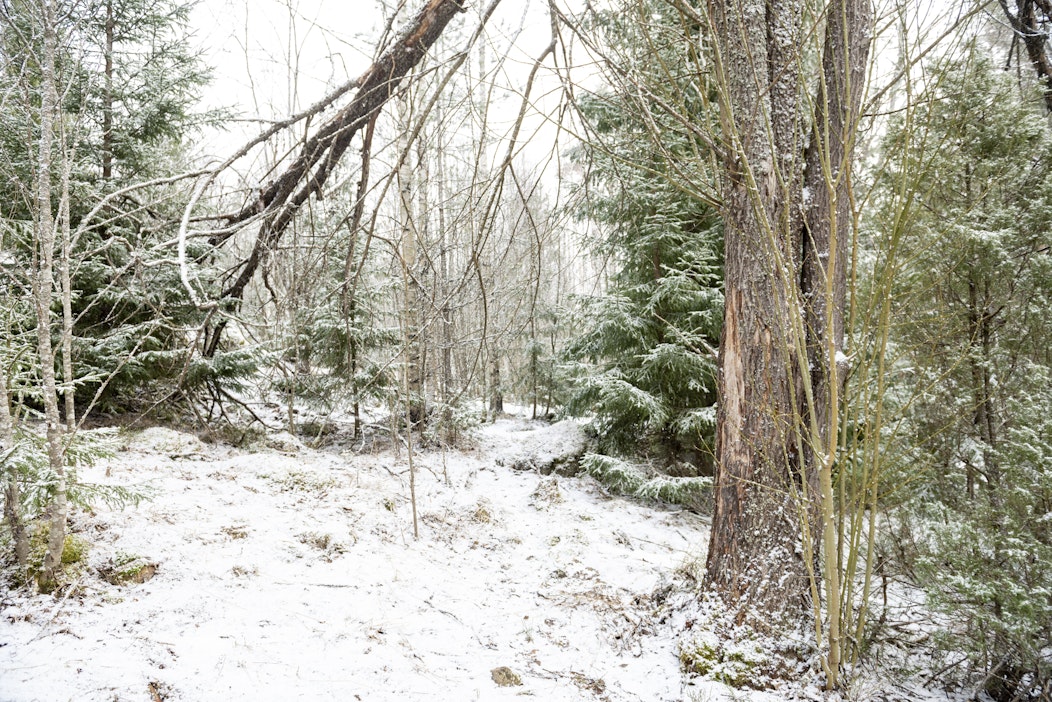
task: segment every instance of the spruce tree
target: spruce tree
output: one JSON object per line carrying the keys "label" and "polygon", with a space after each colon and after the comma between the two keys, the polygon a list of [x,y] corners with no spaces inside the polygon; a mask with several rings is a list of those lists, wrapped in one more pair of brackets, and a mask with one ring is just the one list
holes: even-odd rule
{"label": "spruce tree", "polygon": [[[74,386],[80,409],[96,406],[113,409],[136,404],[145,388],[160,381],[166,389],[213,383],[220,377],[236,377],[249,371],[244,359],[233,357],[207,363],[191,361],[188,350],[201,317],[185,294],[165,243],[171,240],[187,190],[183,183],[158,184],[114,195],[140,184],[189,170],[185,141],[210,115],[194,112],[198,94],[209,73],[188,44],[190,4],[176,0],[96,0],[72,5],[59,19],[64,39],[57,58],[63,118],[70,169],[69,223],[72,229],[70,318],[73,327],[72,368],[64,382]],[[23,191],[30,163],[23,136],[36,120],[31,111],[6,111],[0,130],[0,151],[7,165],[2,194],[8,205],[3,214],[10,230],[5,242],[13,287],[25,286],[16,273],[25,269],[31,253],[24,224],[31,217]],[[15,56],[19,37],[33,35],[16,30],[24,19],[14,5],[7,18],[6,41]],[[191,266],[205,259],[211,248],[194,240],[190,245]]]}
{"label": "spruce tree", "polygon": [[[596,24],[607,45],[623,52],[619,60],[629,74],[612,73],[610,86],[580,101],[589,136],[575,156],[587,169],[581,213],[598,226],[591,245],[606,261],[610,281],[602,294],[580,299],[580,334],[569,347],[569,357],[590,359],[591,365],[579,366],[568,406],[571,413],[592,414],[602,450],[618,452],[642,451],[666,467],[685,462],[711,475],[716,392],[715,369],[722,314],[722,238],[719,217],[703,195],[714,179],[700,154],[707,150],[684,119],[699,123],[711,120],[704,83],[690,70],[696,45],[675,15],[662,3],[632,3],[616,11],[596,14]],[[651,21],[642,37],[633,24],[644,7]]]}

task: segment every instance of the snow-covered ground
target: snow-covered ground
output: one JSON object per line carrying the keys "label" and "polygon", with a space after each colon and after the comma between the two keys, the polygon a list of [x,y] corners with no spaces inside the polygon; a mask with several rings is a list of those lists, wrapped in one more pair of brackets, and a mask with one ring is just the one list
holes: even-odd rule
{"label": "snow-covered ground", "polygon": [[[93,543],[85,576],[66,598],[7,594],[0,603],[0,701],[41,700],[504,700],[528,696],[540,700],[716,700],[722,696],[716,683],[689,685],[679,670],[676,631],[653,622],[653,594],[674,570],[701,556],[708,537],[706,520],[691,512],[650,506],[607,495],[589,478],[548,477],[510,467],[531,450],[573,440],[573,427],[508,419],[483,429],[477,450],[416,455],[420,538],[414,538],[406,451],[358,455],[307,449],[289,436],[253,451],[203,444],[193,436],[158,427],[132,436],[118,457],[81,472],[80,480],[149,486],[154,498],[136,507],[76,514],[73,527]],[[94,568],[131,555],[157,564],[156,576],[144,583],[118,586],[101,581]]]}

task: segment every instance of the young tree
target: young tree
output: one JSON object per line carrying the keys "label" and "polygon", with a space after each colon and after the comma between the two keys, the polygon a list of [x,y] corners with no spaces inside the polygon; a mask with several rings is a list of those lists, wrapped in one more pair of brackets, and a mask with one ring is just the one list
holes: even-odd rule
{"label": "young tree", "polygon": [[[204,117],[193,112],[192,105],[208,74],[187,47],[186,5],[174,2],[142,4],[128,0],[71,4],[58,14],[59,27],[65,39],[55,63],[62,89],[64,167],[54,169],[52,185],[63,225],[69,227],[68,245],[58,252],[57,264],[69,284],[62,290],[62,324],[70,328],[61,349],[65,420],[73,424],[78,410],[100,405],[112,409],[134,403],[141,388],[155,382],[177,384],[187,359],[185,330],[201,317],[180,294],[176,266],[157,261],[168,253],[157,249],[172,237],[173,205],[183,197],[181,187],[165,180],[183,166],[183,139]],[[11,175],[0,186],[7,203],[5,215],[12,223],[32,220],[21,186],[30,180],[23,135],[33,118],[23,111],[10,111],[0,129],[0,147]],[[11,275],[28,268],[33,252],[27,241],[11,236]],[[23,8],[15,4],[7,16],[7,42],[13,50],[21,26],[30,27]]]}
{"label": "young tree", "polygon": [[40,35],[40,44],[23,46],[38,72],[39,88],[39,132],[33,181],[33,240],[35,251],[31,282],[37,341],[36,351],[46,431],[46,445],[53,486],[46,550],[39,580],[40,589],[51,590],[57,582],[66,532],[67,504],[67,485],[65,467],[64,424],[61,420],[55,366],[56,357],[52,337],[54,326],[52,318],[53,291],[58,282],[55,277],[56,229],[68,233],[68,228],[57,224],[52,201],[52,170],[66,158],[65,142],[57,139],[60,129],[58,123],[62,118],[59,96],[59,76],[56,65],[59,43],[57,11],[51,0],[40,0],[29,12]]}
{"label": "young tree", "polygon": [[[45,1],[9,4],[2,9],[3,85],[8,100],[0,130],[0,149],[4,159],[3,252],[0,257],[4,291],[28,296],[33,305],[5,304],[4,414],[15,420],[3,438],[5,470],[20,490],[8,481],[9,516],[18,511],[18,500],[48,510],[47,548],[37,581],[42,589],[60,585],[61,557],[65,541],[67,499],[78,488],[69,467],[97,452],[90,439],[78,442],[79,408],[91,408],[109,387],[119,387],[121,370],[162,366],[170,377],[178,374],[180,363],[159,363],[156,356],[187,345],[181,331],[166,315],[171,310],[163,303],[174,281],[174,265],[144,265],[148,252],[162,237],[164,203],[174,196],[170,186],[177,178],[140,179],[163,171],[161,151],[167,152],[180,126],[172,110],[164,110],[163,127],[131,129],[122,151],[97,161],[100,145],[108,141],[93,127],[93,118],[106,123],[112,131],[141,117],[156,100],[139,92],[138,104],[125,118],[99,107],[90,18],[96,6]],[[39,448],[33,430],[21,426],[20,419],[37,412],[44,420],[47,441]],[[143,80],[151,80],[150,71],[167,66],[164,60],[148,49],[135,53],[135,61],[144,55],[151,66],[136,74]],[[129,68],[121,59],[106,63],[130,70],[122,88],[146,90]],[[35,353],[31,357],[19,351],[14,340],[36,336]],[[137,147],[144,163],[154,162],[147,174],[141,166],[127,166],[133,159],[126,155]],[[144,17],[110,16],[112,29]],[[125,389],[157,375],[131,373]],[[186,95],[165,94],[164,99],[185,106]],[[149,35],[154,42],[168,35],[156,25]],[[109,179],[100,179],[103,162],[109,163]],[[167,77],[172,80],[184,75],[178,69]],[[78,409],[77,390],[84,391]],[[38,453],[46,453],[46,461],[38,461]],[[180,63],[187,70],[197,64]]]}
{"label": "young tree", "polygon": [[610,86],[600,93],[583,97],[577,102],[587,136],[576,157],[587,170],[579,212],[598,224],[594,247],[609,269],[609,283],[603,294],[583,299],[581,331],[566,350],[573,359],[589,359],[599,367],[583,366],[569,400],[570,411],[594,415],[602,449],[616,451],[638,450],[656,457],[666,468],[690,462],[692,471],[711,475],[715,418],[715,354],[722,315],[722,237],[718,214],[702,194],[713,190],[714,173],[704,155],[710,151],[694,130],[716,116],[702,91],[709,89],[693,70],[698,48],[678,15],[664,3],[629,1],[616,9],[595,15],[596,44],[604,50]]}

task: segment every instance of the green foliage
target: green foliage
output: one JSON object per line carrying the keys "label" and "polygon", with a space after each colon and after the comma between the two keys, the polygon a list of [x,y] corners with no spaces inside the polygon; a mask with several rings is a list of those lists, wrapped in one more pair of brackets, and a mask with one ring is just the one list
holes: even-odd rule
{"label": "green foliage", "polygon": [[398,332],[379,323],[379,302],[384,290],[378,287],[356,292],[352,305],[338,295],[332,296],[316,311],[299,311],[306,318],[300,327],[309,330],[303,337],[308,349],[302,349],[322,371],[312,373],[309,380],[299,377],[310,384],[302,386],[298,394],[310,399],[332,406],[338,401],[354,404],[383,399],[395,381],[390,369],[376,359],[375,352],[398,342]]}
{"label": "green foliage", "polygon": [[192,390],[209,387],[221,387],[244,392],[248,387],[248,381],[254,377],[259,366],[271,357],[259,346],[246,346],[229,350],[219,350],[210,357],[194,355],[187,359],[182,387]]}
{"label": "green foliage", "polygon": [[[66,470],[67,496],[72,504],[87,508],[101,501],[114,508],[122,508],[127,505],[136,505],[148,496],[145,490],[116,485],[106,485],[81,482],[76,478],[78,469],[115,456],[120,444],[118,429],[107,428],[79,432],[72,434],[64,454],[64,463]],[[45,436],[17,427],[14,445],[0,452],[0,472],[14,470],[19,482],[22,501],[22,513],[28,521],[42,514],[54,496],[57,478],[50,466]]]}
{"label": "green foliage", "polygon": [[[209,72],[188,43],[190,4],[176,0],[95,0],[71,6],[59,21],[58,83],[63,86],[62,119],[67,131],[63,151],[69,155],[72,302],[73,326],[73,380],[77,402],[82,411],[96,401],[103,410],[120,410],[146,396],[163,397],[181,380],[203,313],[191,305],[165,242],[170,242],[188,189],[181,183],[140,188],[113,199],[89,219],[89,214],[102,200],[127,186],[185,170],[184,142],[198,126],[219,116],[193,110]],[[33,237],[34,205],[28,189],[34,178],[34,147],[39,129],[39,68],[35,62],[39,25],[25,6],[14,5],[2,36],[4,59],[0,79],[7,94],[23,96],[22,102],[12,99],[0,122],[0,156],[4,164],[0,178],[0,265],[4,289],[12,302],[30,297],[29,277],[35,249]],[[28,333],[36,327],[32,311],[12,303],[11,333]],[[212,247],[194,239],[188,247],[189,264],[193,270],[209,259]],[[61,165],[57,160],[52,169],[53,211],[59,212]],[[22,375],[23,388],[33,388],[38,372]],[[61,308],[56,298],[53,308],[57,338]]]}
{"label": "green foliage", "polygon": [[707,477],[672,477],[623,460],[599,454],[587,453],[581,459],[582,469],[612,491],[637,498],[655,500],[671,504],[680,504],[699,511],[711,500],[712,479]]}
{"label": "green foliage", "polygon": [[720,642],[702,641],[681,642],[679,649],[679,659],[684,672],[720,682],[737,689],[753,687],[760,688],[765,686],[761,681],[761,667],[768,661],[763,649],[757,644],[729,647]]}
{"label": "green foliage", "polygon": [[[84,260],[74,281],[76,292],[73,309],[75,319],[73,352],[75,376],[78,380],[78,404],[83,406],[98,394],[100,409],[114,411],[133,404],[143,396],[160,397],[180,385],[183,390],[192,391],[201,387],[202,367],[189,367],[193,351],[194,330],[203,320],[202,314],[190,302],[174,265],[141,266],[142,248],[125,245],[129,238],[142,236],[140,232],[124,228],[119,220],[111,223],[101,240],[96,240],[94,229],[85,240],[86,245],[95,243],[106,252],[104,256],[93,255]],[[240,352],[237,358],[211,363],[208,376],[214,382],[229,381],[234,388],[244,376],[242,367],[246,354]],[[191,258],[204,257],[207,247],[195,246],[188,252]]]}
{"label": "green foliage", "polygon": [[534,409],[538,418],[566,405],[569,381],[565,366],[561,362],[560,347],[567,334],[564,326],[570,315],[561,307],[542,303],[535,309],[531,327],[532,334],[525,346],[525,363],[512,367],[516,374],[514,381],[516,397],[520,397]]}
{"label": "green foliage", "polygon": [[483,406],[475,403],[449,403],[433,402],[428,407],[434,418],[427,423],[424,433],[424,440],[435,445],[450,445],[460,447],[471,442],[475,431],[485,423],[488,414]]}
{"label": "green foliage", "polygon": [[929,468],[920,481],[915,478],[907,507],[918,548],[916,570],[933,604],[959,623],[944,634],[947,647],[967,653],[973,672],[995,699],[1027,699],[1052,678],[1047,646],[1052,636],[1052,427],[1052,358],[1048,354],[1052,333],[1052,268],[1046,238],[1052,223],[1052,130],[1012,80],[976,50],[962,59],[943,61],[931,70],[930,85],[909,122],[893,122],[884,143],[887,165],[877,195],[881,208],[874,231],[898,233],[906,264],[891,295],[894,302],[894,340],[900,356],[891,375],[890,406],[903,414],[898,463]]}
{"label": "green foliage", "polygon": [[[90,546],[88,542],[73,534],[66,534],[64,538],[58,578],[46,582],[43,592],[48,593],[56,587],[69,582],[86,570],[86,561]],[[43,566],[47,550],[47,543],[49,531],[47,520],[40,519],[30,526],[29,553],[24,584],[36,582],[38,577],[43,571]]]}
{"label": "green foliage", "polygon": [[111,560],[99,567],[99,574],[106,581],[114,585],[125,585],[133,583],[142,583],[154,576],[157,570],[157,564],[153,563],[142,557],[131,554],[118,552]]}
{"label": "green foliage", "polygon": [[[398,375],[388,352],[400,342],[400,334],[384,316],[384,305],[396,294],[391,279],[376,273],[377,247],[367,246],[360,233],[346,231],[347,212],[337,207],[306,218],[299,226],[312,234],[279,266],[275,266],[267,285],[277,315],[274,323],[266,332],[266,342],[272,356],[260,365],[268,371],[271,389],[283,396],[288,406],[300,402],[325,413],[351,408],[360,427],[360,406],[387,401],[398,384]],[[312,241],[323,239],[338,255],[319,255]]]}
{"label": "green foliage", "polygon": [[[600,225],[595,241],[589,243],[608,256],[612,272],[604,295],[581,299],[576,328],[583,330],[567,349],[568,358],[591,361],[575,367],[567,411],[578,416],[592,415],[602,451],[644,451],[671,463],[685,458],[709,472],[714,432],[715,355],[722,319],[722,238],[720,221],[702,193],[713,181],[702,156],[707,150],[689,127],[664,106],[673,105],[692,120],[703,121],[713,116],[702,98],[705,86],[689,68],[697,43],[663,5],[646,6],[652,15],[646,42],[633,37],[616,11],[597,14],[608,41],[622,52],[632,79],[580,101],[591,138],[576,156],[588,166],[583,215]],[[642,99],[635,85],[645,85]]]}
{"label": "green foliage", "polygon": [[[999,467],[995,483],[984,480],[975,498],[953,495],[917,510],[926,522],[928,538],[921,541],[916,570],[926,585],[931,604],[952,615],[957,624],[942,636],[946,647],[966,653],[978,671],[998,671],[988,682],[1009,698],[1018,693],[1027,700],[1027,690],[1052,682],[1052,664],[1047,647],[1052,638],[1052,418],[1052,377],[1047,368],[1030,368],[1035,380],[1045,387],[1029,397],[1009,399],[1007,410],[1015,417],[1027,420],[1021,425],[1011,421],[1003,438],[987,457]],[[956,480],[959,488],[966,481],[965,468],[958,460],[943,480]],[[990,690],[996,700],[1003,696]]]}
{"label": "green foliage", "polygon": [[[217,115],[194,111],[202,88],[210,79],[210,70],[187,40],[190,32],[189,21],[193,3],[182,0],[93,0],[75,5],[71,18],[83,43],[95,49],[102,58],[107,50],[107,23],[112,27],[112,76],[110,81],[93,79],[84,85],[81,108],[91,121],[91,133],[100,136],[104,128],[104,116],[108,110],[112,121],[110,150],[112,154],[115,177],[123,181],[155,175],[157,161],[167,161],[167,150],[203,122],[215,119]],[[98,139],[89,145],[96,164],[102,163],[102,140]],[[82,68],[96,75],[104,71],[104,65],[88,64]]]}

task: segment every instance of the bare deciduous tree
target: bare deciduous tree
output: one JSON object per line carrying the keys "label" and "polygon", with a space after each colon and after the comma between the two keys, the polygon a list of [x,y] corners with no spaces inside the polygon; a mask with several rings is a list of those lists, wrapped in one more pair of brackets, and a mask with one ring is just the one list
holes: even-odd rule
{"label": "bare deciduous tree", "polygon": [[[56,582],[66,534],[67,504],[67,487],[63,446],[64,426],[60,417],[52,333],[51,308],[55,284],[56,218],[53,213],[51,175],[57,159],[65,159],[64,146],[60,141],[55,155],[57,122],[60,112],[56,58],[58,44],[56,10],[52,0],[40,0],[34,10],[39,13],[39,25],[43,34],[39,62],[41,99],[39,114],[40,135],[34,177],[34,237],[36,248],[36,262],[32,283],[33,297],[37,329],[37,350],[41,379],[48,455],[53,483],[47,544],[40,581],[41,588],[50,589]],[[69,227],[60,227],[67,233]]]}

